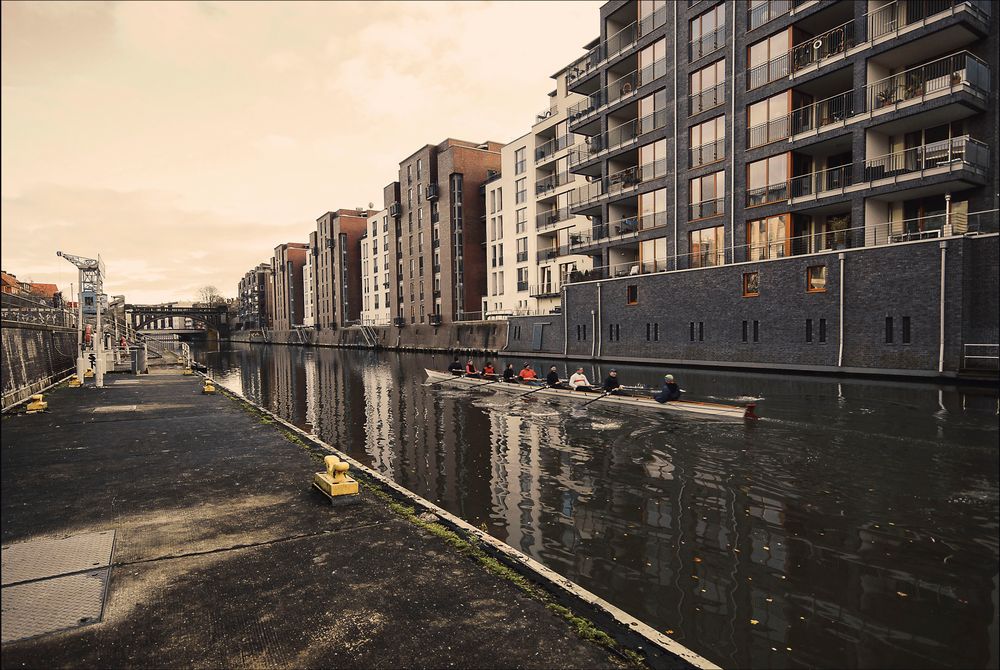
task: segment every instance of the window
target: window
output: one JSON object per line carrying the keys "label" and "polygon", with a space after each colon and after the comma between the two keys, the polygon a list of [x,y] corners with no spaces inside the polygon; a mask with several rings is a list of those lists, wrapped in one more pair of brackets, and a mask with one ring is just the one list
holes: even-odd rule
{"label": "window", "polygon": [[743,273],[743,297],[754,297],[759,295],[759,272],[756,272]]}
{"label": "window", "polygon": [[516,239],[516,262],[526,262],[528,259],[528,239],[526,237]]}
{"label": "window", "polygon": [[725,116],[720,116],[692,127],[689,132],[690,168],[721,160],[725,157]]}
{"label": "window", "polygon": [[658,323],[646,323],[646,337],[647,341],[659,341],[659,327]]}
{"label": "window", "polygon": [[696,17],[690,21],[690,32],[691,40],[689,50],[689,59],[694,60],[714,52],[724,44],[725,8],[725,3],[721,3],[710,10]]}
{"label": "window", "polygon": [[788,255],[790,242],[788,231],[790,218],[788,214],[784,214],[747,222],[747,227],[749,260],[753,261],[771,258],[781,258]]}
{"label": "window", "polygon": [[747,176],[746,205],[750,207],[787,199],[790,161],[791,157],[790,153],[784,153],[747,164]]}
{"label": "window", "polygon": [[689,242],[690,256],[689,267],[695,268],[715,266],[724,264],[725,249],[724,244],[724,226],[711,227],[689,232]]}
{"label": "window", "polygon": [[695,220],[720,215],[725,211],[725,171],[719,171],[690,180],[689,185],[689,220]]}
{"label": "window", "polygon": [[824,292],[826,289],[827,266],[823,265],[821,266],[809,266],[806,273],[807,279],[807,292]]}
{"label": "window", "polygon": [[582,325],[577,325],[576,327],[577,341],[587,341],[587,328],[586,323]]}
{"label": "window", "polygon": [[650,95],[644,97],[639,100],[638,111],[639,127],[636,134],[642,135],[665,125],[667,118],[666,114],[667,104],[666,89],[661,89]]}
{"label": "window", "polygon": [[819,343],[826,343],[826,319],[819,319]]}
{"label": "window", "polygon": [[523,147],[515,150],[515,175],[519,175],[524,173],[526,169],[526,164],[525,153],[526,149]]}
{"label": "window", "polygon": [[666,0],[639,0],[638,7],[639,34],[644,35],[656,28],[663,25],[666,21]]}
{"label": "window", "polygon": [[[640,169],[639,178],[643,181],[648,181],[665,175],[667,162],[667,153],[666,140],[662,139],[643,146],[639,147],[639,161]],[[622,186],[628,186],[627,177],[624,177]]]}
{"label": "window", "polygon": [[789,117],[791,113],[792,97],[792,91],[785,91],[779,94],[747,106],[748,148],[761,146],[788,137],[792,134]]}
{"label": "window", "polygon": [[639,194],[639,225],[640,229],[648,229],[663,226],[667,224],[667,195],[666,188]]}
{"label": "window", "polygon": [[748,342],[748,321],[743,319],[742,324],[742,334],[741,341],[745,343]]}
{"label": "window", "polygon": [[753,342],[759,342],[759,321],[755,320],[753,322]]}
{"label": "window", "polygon": [[620,324],[609,324],[609,341],[620,341]]}
{"label": "window", "polygon": [[901,326],[901,340],[903,344],[911,344],[911,321],[909,316],[903,316]]}
{"label": "window", "polygon": [[419,182],[422,178],[422,159],[418,159],[416,165],[416,178]]}
{"label": "window", "polygon": [[667,241],[665,237],[660,237],[652,239],[640,241],[640,259],[643,273],[664,271],[668,270],[667,247]]}
{"label": "window", "polygon": [[526,209],[517,209],[516,212],[516,219],[515,223],[516,227],[515,233],[520,234],[525,233],[526,229]]}
{"label": "window", "polygon": [[526,178],[523,178],[516,180],[515,185],[516,189],[515,198],[515,204],[521,204],[526,202]]}
{"label": "window", "polygon": [[725,72],[725,60],[723,59],[695,72],[690,75],[690,114],[695,114],[715,107],[725,102],[724,90]]}
{"label": "window", "polygon": [[639,52],[638,82],[633,84],[626,76],[621,87],[621,95],[623,96],[633,92],[635,87],[643,85],[666,75],[666,64],[665,60],[666,50],[666,38],[663,38],[644,48]]}
{"label": "window", "polygon": [[890,315],[885,318],[885,343],[890,344],[894,343],[894,334],[893,319]]}
{"label": "window", "polygon": [[789,74],[790,69],[791,27],[753,44],[748,49],[748,61],[747,90],[752,90]]}
{"label": "window", "polygon": [[638,304],[638,285],[628,285],[626,293],[627,301],[627,305],[633,305]]}
{"label": "window", "polygon": [[813,342],[813,323],[812,319],[805,319],[805,342],[809,343]]}

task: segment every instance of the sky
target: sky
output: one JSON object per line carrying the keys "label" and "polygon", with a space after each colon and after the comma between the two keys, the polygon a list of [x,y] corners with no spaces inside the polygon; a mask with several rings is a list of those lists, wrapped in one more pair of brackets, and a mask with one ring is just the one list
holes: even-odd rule
{"label": "sky", "polygon": [[556,87],[550,76],[584,53],[582,46],[598,35],[600,2],[59,2],[7,2],[2,2],[2,103],[0,149],[0,262],[21,280],[56,283],[65,290],[76,280],[76,268],[56,256],[57,250],[105,260],[107,292],[136,303],[193,300],[202,286],[215,285],[225,297],[235,297],[238,280],[251,268],[270,259],[276,244],[306,240],[318,217],[328,210],[381,204],[383,187],[396,178],[399,161],[424,145],[448,138],[508,142],[528,132],[536,113],[548,107],[547,93]]}

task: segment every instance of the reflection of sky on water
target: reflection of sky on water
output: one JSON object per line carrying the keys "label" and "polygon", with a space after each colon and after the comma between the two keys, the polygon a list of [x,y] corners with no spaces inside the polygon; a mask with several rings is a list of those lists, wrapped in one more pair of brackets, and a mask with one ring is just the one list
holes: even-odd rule
{"label": "reflection of sky on water", "polygon": [[[672,370],[692,398],[736,401],[757,398],[762,421],[755,425],[714,423],[492,393],[424,385],[423,367],[446,367],[446,357],[283,347],[245,347],[203,357],[221,382],[255,400],[539,560],[723,666],[988,666],[997,662],[998,466],[996,396],[926,385],[782,377],[730,372]],[[616,365],[627,382],[655,385],[663,370]],[[610,367],[584,364],[589,378],[601,379]]]}

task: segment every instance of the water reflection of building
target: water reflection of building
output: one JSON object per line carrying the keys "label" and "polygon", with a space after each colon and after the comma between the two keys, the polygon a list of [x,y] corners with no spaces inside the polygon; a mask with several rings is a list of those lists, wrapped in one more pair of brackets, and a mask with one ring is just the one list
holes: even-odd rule
{"label": "water reflection of building", "polygon": [[365,403],[365,447],[371,459],[372,465],[380,472],[396,480],[400,474],[397,468],[398,459],[395,453],[392,404],[391,400],[394,384],[390,367],[382,362],[362,368],[361,372]]}

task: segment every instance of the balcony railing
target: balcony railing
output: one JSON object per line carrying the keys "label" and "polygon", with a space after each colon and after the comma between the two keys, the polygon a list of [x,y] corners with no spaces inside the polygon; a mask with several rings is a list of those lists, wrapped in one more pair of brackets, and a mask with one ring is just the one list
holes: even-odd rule
{"label": "balcony railing", "polygon": [[540,162],[549,158],[561,150],[574,144],[575,135],[569,133],[552,139],[537,147],[535,152],[536,162]]}
{"label": "balcony railing", "polygon": [[850,90],[816,102],[810,105],[794,110],[789,114],[749,128],[747,132],[747,143],[749,149],[790,137],[799,133],[820,128],[846,119],[855,115],[854,90]]}
{"label": "balcony railing", "polygon": [[639,119],[634,119],[601,134],[590,137],[586,143],[586,147],[571,151],[568,155],[568,160],[570,167],[595,157],[599,153],[612,150],[633,141],[642,135],[663,127],[667,121],[667,110],[660,110]]}
{"label": "balcony railing", "polygon": [[945,166],[968,165],[984,170],[988,170],[990,156],[989,147],[983,143],[968,136],[961,136],[912,148],[886,155],[866,160],[865,167],[864,181],[871,182],[901,175],[917,173]]}
{"label": "balcony railing", "polygon": [[690,167],[694,168],[703,165],[721,160],[725,157],[725,139],[724,137],[712,142],[710,142],[690,149]]}
{"label": "balcony railing", "polygon": [[971,11],[986,21],[990,15],[992,0],[908,0],[902,3],[897,0],[882,6],[865,15],[867,41],[874,41],[884,37],[895,36],[902,28],[919,23],[944,12],[953,13],[960,8]]}
{"label": "balcony railing", "polygon": [[516,290],[519,292],[528,291],[528,281],[517,281],[516,286]]}
{"label": "balcony railing", "polygon": [[574,174],[567,172],[559,172],[541,179],[537,181],[535,186],[536,190],[536,196],[542,194],[569,183],[574,179]]}
{"label": "balcony railing", "polygon": [[567,114],[569,122],[573,123],[589,116],[605,105],[611,104],[635,94],[640,87],[665,76],[667,63],[666,58],[662,58],[647,66],[628,73],[608,83],[606,87],[592,94],[585,100],[570,107]]}
{"label": "balcony railing", "polygon": [[546,262],[557,258],[560,252],[556,246],[551,248],[537,250],[536,256],[537,262]]}
{"label": "balcony railing", "polygon": [[601,179],[596,181],[585,184],[570,193],[570,207],[578,207],[589,204],[604,195],[604,188],[605,180]]}
{"label": "balcony railing", "polygon": [[550,282],[532,285],[529,290],[529,297],[554,297],[560,295],[561,289],[560,285],[556,282]]}
{"label": "balcony railing", "polygon": [[970,53],[963,51],[910,69],[872,83],[866,87],[866,104],[869,111],[875,110],[909,100],[916,99],[942,91],[950,91],[968,85],[987,95],[990,90],[990,73],[988,65]]}
{"label": "balcony railing", "polygon": [[568,207],[564,207],[548,211],[539,212],[536,216],[536,230],[541,231],[552,227],[556,225],[560,222],[569,219],[572,215]]}
{"label": "balcony railing", "polygon": [[689,204],[689,221],[721,215],[725,212],[725,198],[718,198]]}
{"label": "balcony railing", "polygon": [[439,195],[439,185],[436,183],[431,183],[426,186],[425,196],[428,201],[433,201],[438,199]]}
{"label": "balcony railing", "polygon": [[788,76],[815,63],[819,63],[831,57],[844,53],[855,45],[855,23],[853,19],[819,35],[809,38],[768,62],[748,69],[747,76],[747,90],[751,90]]}
{"label": "balcony railing", "polygon": [[627,25],[590,50],[567,69],[566,80],[569,84],[591,72],[607,59],[612,58],[623,52],[634,45],[639,37],[665,24],[667,16],[667,7],[663,6],[640,22],[633,22]]}
{"label": "balcony railing", "polygon": [[769,0],[768,2],[752,7],[748,9],[748,29],[752,30],[778,17],[788,13],[792,7],[792,0]]}
{"label": "balcony railing", "polygon": [[528,251],[517,251],[516,254],[516,262],[520,263],[521,262],[526,262],[528,259]]}
{"label": "balcony railing", "polygon": [[790,186],[789,190],[792,198],[802,197],[812,195],[827,194],[837,191],[842,191],[853,184],[853,164],[837,166],[804,175],[794,176],[790,181]]}
{"label": "balcony railing", "polygon": [[715,52],[725,45],[725,34],[726,26],[722,25],[712,32],[705,34],[689,43],[689,59],[692,61]]}
{"label": "balcony railing", "polygon": [[694,93],[689,96],[689,114],[693,115],[709,109],[715,108],[725,102],[725,83],[723,82],[699,92]]}

